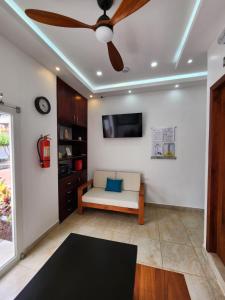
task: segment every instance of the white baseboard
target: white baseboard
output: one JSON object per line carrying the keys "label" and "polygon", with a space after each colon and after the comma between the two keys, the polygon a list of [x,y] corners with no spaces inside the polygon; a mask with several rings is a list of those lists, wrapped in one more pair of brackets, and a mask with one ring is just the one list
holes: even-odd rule
{"label": "white baseboard", "polygon": [[196,208],[189,207],[179,206],[169,205],[165,204],[161,204],[150,202],[145,202],[145,205],[148,206],[152,206],[164,208],[169,208],[177,210],[181,210],[194,211],[204,212],[204,209]]}
{"label": "white baseboard", "polygon": [[59,222],[57,222],[52,226],[44,233],[38,238],[30,245],[24,249],[22,253],[20,255],[21,259],[23,259],[37,244],[48,235],[51,231],[55,229],[55,227],[59,225]]}

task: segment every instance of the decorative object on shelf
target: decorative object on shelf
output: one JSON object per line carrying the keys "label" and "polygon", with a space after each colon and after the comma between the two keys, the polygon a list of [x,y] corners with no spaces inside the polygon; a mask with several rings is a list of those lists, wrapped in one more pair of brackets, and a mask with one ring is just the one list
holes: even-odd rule
{"label": "decorative object on shelf", "polygon": [[59,127],[59,134],[60,140],[68,140],[68,141],[72,140],[72,129],[70,127],[60,126]]}
{"label": "decorative object on shelf", "polygon": [[80,158],[80,160],[76,160],[75,163],[75,171],[81,171],[83,167],[83,162]]}
{"label": "decorative object on shelf", "polygon": [[50,113],[51,109],[51,107],[50,103],[46,97],[40,96],[42,97],[37,97],[35,100],[35,107],[40,114],[46,114]]}
{"label": "decorative object on shelf", "polygon": [[152,154],[151,158],[154,159],[176,159],[176,127],[169,127],[167,128],[152,128]]}
{"label": "decorative object on shelf", "polygon": [[71,158],[72,154],[70,147],[66,147],[66,153],[69,158],[70,156]]}
{"label": "decorative object on shelf", "polygon": [[58,158],[61,159],[63,158],[63,155],[60,151],[58,154]]}
{"label": "decorative object on shelf", "polygon": [[64,139],[69,140],[70,138],[69,132],[67,128],[65,128],[64,133]]}
{"label": "decorative object on shelf", "polygon": [[78,138],[79,141],[82,141],[82,137],[80,135]]}

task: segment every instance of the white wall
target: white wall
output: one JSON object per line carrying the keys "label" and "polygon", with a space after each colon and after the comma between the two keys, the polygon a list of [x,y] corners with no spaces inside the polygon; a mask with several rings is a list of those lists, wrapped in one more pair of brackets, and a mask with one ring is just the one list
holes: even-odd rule
{"label": "white wall", "polygon": [[[207,100],[206,121],[206,148],[205,169],[205,240],[206,242],[206,238],[207,206],[207,200],[208,180],[208,155],[209,133],[209,127],[210,105],[210,90],[211,86],[217,82],[225,73],[225,69],[223,66],[223,59],[225,56],[225,45],[218,45],[217,40],[215,40],[213,44],[211,46],[208,51],[208,72],[207,93]],[[218,36],[224,29],[225,28],[221,28],[221,32],[218,32]],[[225,23],[224,21],[224,25],[225,27]]]}
{"label": "white wall", "polygon": [[[23,233],[23,247],[27,247],[36,239],[58,221],[58,203],[57,158],[57,132],[56,101],[56,79],[54,75],[31,58],[26,55],[4,38],[0,36],[0,92],[4,92],[5,101],[21,107],[22,111],[20,115],[20,137],[22,149],[16,149],[15,157],[16,161],[21,160],[22,195]],[[50,134],[52,139],[51,144],[51,168],[43,170],[39,167],[36,146],[36,142],[41,134]],[[34,99],[38,96],[45,96],[50,100],[52,108],[51,113],[45,117],[41,115],[34,109]]]}
{"label": "white wall", "polygon": [[[146,202],[152,202],[171,205],[200,208],[204,208],[204,187],[205,149],[205,127],[206,105],[206,85],[202,84],[194,87],[183,89],[150,93],[137,94],[107,98],[103,100],[90,100],[88,108],[89,117],[88,120],[88,136],[89,142],[88,146],[89,160],[89,177],[92,177],[94,169],[130,170],[133,171],[140,171],[143,175],[147,193]],[[101,115],[106,114],[131,113],[133,112],[143,112],[144,132],[143,138],[125,139],[104,139],[102,132]],[[151,160],[151,127],[177,126],[177,160]]]}

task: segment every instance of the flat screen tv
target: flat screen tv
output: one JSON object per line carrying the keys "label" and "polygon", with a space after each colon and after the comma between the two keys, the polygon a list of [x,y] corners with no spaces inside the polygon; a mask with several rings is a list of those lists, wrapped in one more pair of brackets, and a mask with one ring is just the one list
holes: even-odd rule
{"label": "flat screen tv", "polygon": [[142,113],[133,113],[131,114],[106,115],[102,116],[103,132],[104,139],[105,138],[127,138],[142,137]]}

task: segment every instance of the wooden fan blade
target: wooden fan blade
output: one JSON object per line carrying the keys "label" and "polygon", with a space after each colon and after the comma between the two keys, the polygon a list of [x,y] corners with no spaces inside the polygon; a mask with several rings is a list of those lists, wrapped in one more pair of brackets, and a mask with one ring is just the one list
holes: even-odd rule
{"label": "wooden fan blade", "polygon": [[108,44],[107,42],[109,57],[112,65],[115,70],[115,71],[119,72],[123,70],[124,68],[124,66],[123,61],[120,55],[120,54],[112,42],[109,42]]}
{"label": "wooden fan blade", "polygon": [[25,10],[26,15],[32,19],[38,22],[49,25],[61,27],[78,28],[86,28],[93,29],[93,27],[89,25],[83,23],[77,20],[58,14],[50,12],[39,10],[32,9],[29,9]]}
{"label": "wooden fan blade", "polygon": [[136,11],[149,2],[151,1],[149,0],[123,0],[111,20],[111,25],[114,25],[123,19],[127,17]]}

